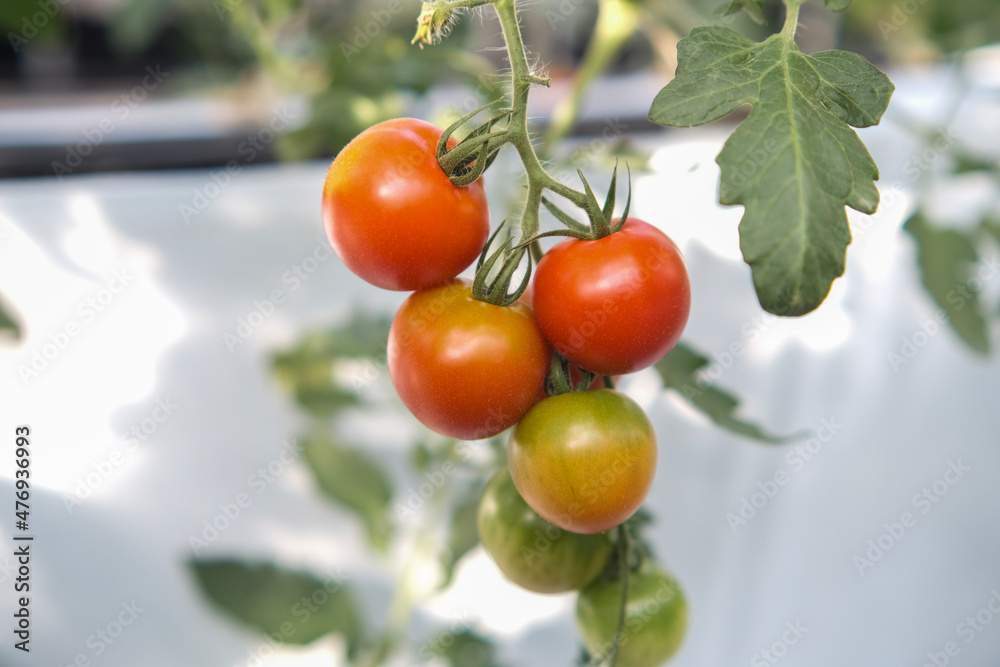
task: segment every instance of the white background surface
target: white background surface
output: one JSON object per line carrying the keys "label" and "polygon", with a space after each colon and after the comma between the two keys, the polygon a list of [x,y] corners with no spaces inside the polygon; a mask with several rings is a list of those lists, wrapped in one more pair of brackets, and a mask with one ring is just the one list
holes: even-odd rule
{"label": "white background surface", "polygon": [[[403,297],[367,286],[331,258],[295,290],[285,273],[327,247],[317,212],[326,164],[246,168],[188,225],[177,208],[211,183],[210,171],[96,176],[0,183],[0,289],[27,322],[24,344],[0,347],[2,430],[8,460],[0,463],[0,498],[12,499],[13,426],[29,423],[33,433],[32,653],[29,658],[11,650],[12,557],[0,555],[0,665],[68,665],[81,654],[102,666],[246,665],[261,639],[216,614],[198,595],[184,564],[193,555],[188,540],[240,493],[251,492],[252,504],[201,555],[237,555],[322,571],[342,569],[367,593],[366,611],[377,620],[388,593],[380,565],[367,556],[359,526],[321,500],[300,463],[256,496],[247,478],[274,459],[303,422],[268,374],[267,355],[305,330],[337,322],[355,306],[389,314]],[[837,431],[800,470],[790,460],[795,446],[768,447],[728,435],[674,397],[657,395],[655,377],[640,374],[625,387],[649,410],[660,442],[658,473],[648,504],[658,519],[653,535],[661,557],[682,583],[689,601],[691,626],[675,667],[771,664],[755,656],[781,639],[788,622],[807,629],[779,663],[815,667],[921,666],[953,640],[961,651],[949,665],[994,666],[1000,653],[1000,615],[966,642],[957,626],[984,608],[1000,584],[1000,373],[995,359],[976,359],[946,328],[936,332],[898,372],[886,360],[935,313],[915,272],[914,247],[899,227],[921,183],[907,178],[917,147],[890,127],[862,133],[882,169],[882,188],[900,187],[871,220],[858,215],[846,273],[818,312],[797,320],[763,320],[736,244],[740,210],[716,207],[718,170],[713,160],[725,137],[724,129],[676,132],[654,138],[656,175],[636,178],[633,212],[665,229],[684,250],[693,284],[693,309],[685,338],[701,350],[720,355],[718,382],[743,398],[742,414],[781,434],[833,422]],[[502,658],[513,666],[568,666],[576,655],[571,596],[537,597],[508,587],[479,550],[462,565],[454,590],[429,605],[418,622],[433,628],[466,621],[502,642]],[[897,73],[895,105],[934,114],[950,92],[943,78]],[[995,102],[985,101],[960,113],[954,128],[978,147],[998,147]],[[289,296],[245,344],[230,352],[222,337],[276,288]],[[780,470],[789,481],[735,534],[726,518]],[[71,322],[80,330],[36,378],[21,379],[18,369]],[[877,563],[860,573],[855,561],[906,511],[917,518]],[[283,651],[266,665],[329,665],[339,648],[333,641]],[[93,636],[133,601],[144,611],[100,656]],[[118,450],[122,460],[85,501],[68,511],[64,498]],[[969,468],[925,514],[913,498],[943,476],[952,461]],[[146,440],[130,450],[122,434],[152,416],[159,399],[178,407]],[[129,283],[92,319],[84,306],[124,270]],[[969,220],[987,195],[974,183],[951,198]],[[14,516],[0,515],[1,544],[9,545]],[[727,365],[723,354],[735,342],[746,348]],[[404,456],[387,445],[376,449],[387,461]]]}

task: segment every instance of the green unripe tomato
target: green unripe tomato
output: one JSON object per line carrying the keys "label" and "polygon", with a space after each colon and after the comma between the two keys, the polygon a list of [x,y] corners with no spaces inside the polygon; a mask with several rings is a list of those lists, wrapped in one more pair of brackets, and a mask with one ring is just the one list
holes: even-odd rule
{"label": "green unripe tomato", "polygon": [[[630,575],[624,628],[619,643],[617,667],[658,667],[672,657],[682,642],[686,629],[687,611],[685,598],[676,581],[656,565],[648,562],[639,571]],[[582,590],[578,598],[576,610],[576,621],[585,646],[592,656],[602,655],[610,649],[618,628],[622,587],[621,582],[600,578]]]}
{"label": "green unripe tomato", "polygon": [[551,594],[581,589],[597,577],[608,561],[613,549],[613,543],[607,534],[582,535],[560,529],[539,516],[523,499],[518,492],[506,467],[495,474],[485,488],[478,510],[478,525],[481,542],[501,571],[509,580],[533,592]]}
{"label": "green unripe tomato", "polygon": [[535,404],[519,421],[508,439],[507,454],[509,469],[518,490],[531,507],[549,522],[572,532],[590,534],[606,532],[624,522],[638,510],[652,485],[656,467],[656,439],[652,425],[640,406],[628,396],[610,389],[592,389],[549,397]]}

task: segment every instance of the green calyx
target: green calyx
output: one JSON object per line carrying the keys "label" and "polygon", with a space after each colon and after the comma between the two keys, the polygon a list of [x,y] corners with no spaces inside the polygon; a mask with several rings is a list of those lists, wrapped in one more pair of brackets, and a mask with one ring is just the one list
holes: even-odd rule
{"label": "green calyx", "polygon": [[554,352],[551,366],[545,382],[545,392],[548,397],[579,391],[585,391],[589,389],[596,376],[593,372],[582,369],[579,369],[580,378],[574,383],[570,373],[569,361],[558,352]]}
{"label": "green calyx", "polygon": [[[572,233],[563,235],[589,240],[596,240],[604,237],[619,230],[628,216],[631,200],[631,190],[630,171],[626,165],[629,174],[628,183],[628,193],[625,207],[622,215],[617,223],[613,223],[613,213],[616,200],[617,180],[617,165],[616,163],[603,208],[599,203],[589,183],[581,170],[577,170],[584,187],[584,193],[587,203],[585,210],[590,214],[590,228],[586,227],[574,219],[567,213],[563,211],[550,200],[543,197],[541,203],[548,211],[568,228]],[[537,235],[536,239],[543,235]]]}
{"label": "green calyx", "polygon": [[494,161],[501,147],[509,141],[509,133],[505,128],[493,131],[495,126],[510,119],[511,111],[506,111],[494,116],[474,130],[453,148],[449,150],[446,145],[456,130],[482,111],[500,101],[495,100],[465,115],[446,128],[439,139],[436,150],[439,166],[456,186],[463,187],[475,182]]}
{"label": "green calyx", "polygon": [[[575,381],[570,372],[570,362],[558,352],[554,352],[551,365],[544,386],[546,396],[554,396],[567,393],[589,390],[597,377],[597,374],[576,365],[579,376]],[[612,389],[616,388],[612,376],[604,375],[603,379],[605,388]]]}
{"label": "green calyx", "polygon": [[[504,220],[486,243],[478,261],[476,275],[472,288],[473,298],[499,306],[509,306],[516,302],[524,293],[530,281],[532,266],[532,255],[527,253],[527,268],[518,286],[513,293],[509,293],[510,285],[513,276],[525,255],[523,246],[511,247],[510,229]],[[506,230],[508,237],[493,253],[488,255],[489,250],[502,230]],[[502,259],[498,273],[490,279],[497,264]]]}
{"label": "green calyx", "polygon": [[591,241],[600,239],[620,230],[628,216],[631,200],[631,186],[629,178],[629,190],[624,210],[618,221],[614,223],[613,216],[617,179],[617,165],[612,175],[608,194],[603,207],[598,203],[591,187],[582,172],[578,170],[579,175],[585,186],[585,195],[592,203],[592,207],[599,213],[592,217],[590,227],[579,222],[549,199],[542,196],[540,203],[558,220],[565,225],[566,229],[559,229],[535,234],[514,248],[518,249],[535,244],[542,238],[560,236]]}

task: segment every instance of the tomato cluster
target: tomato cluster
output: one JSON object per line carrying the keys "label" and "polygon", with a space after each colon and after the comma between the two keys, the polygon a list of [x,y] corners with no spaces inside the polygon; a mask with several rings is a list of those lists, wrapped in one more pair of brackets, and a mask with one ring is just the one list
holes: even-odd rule
{"label": "tomato cluster", "polygon": [[[345,265],[364,280],[388,290],[412,291],[393,318],[388,341],[389,375],[402,401],[419,421],[440,434],[466,440],[491,438],[513,427],[507,442],[508,467],[487,485],[478,514],[482,542],[507,577],[531,591],[549,593],[583,589],[577,610],[582,632],[592,651],[607,639],[605,616],[592,610],[603,605],[602,573],[614,560],[609,532],[637,512],[652,484],[657,459],[653,427],[638,404],[612,388],[612,377],[650,367],[675,345],[686,323],[691,300],[687,274],[677,246],[657,228],[635,218],[598,221],[589,236],[577,234],[547,250],[537,264],[530,296],[511,302],[506,285],[484,297],[482,283],[491,266],[482,265],[477,283],[456,277],[484,252],[489,233],[489,213],[481,177],[466,185],[456,185],[441,166],[439,151],[456,147],[437,127],[416,119],[398,119],[374,125],[351,141],[332,163],[324,185],[322,211],[328,238]],[[641,629],[628,650],[622,640],[618,665],[656,665],[675,650],[679,639],[644,648]],[[683,616],[674,606],[669,613],[670,627],[683,634]],[[633,575],[641,583],[659,573]]]}

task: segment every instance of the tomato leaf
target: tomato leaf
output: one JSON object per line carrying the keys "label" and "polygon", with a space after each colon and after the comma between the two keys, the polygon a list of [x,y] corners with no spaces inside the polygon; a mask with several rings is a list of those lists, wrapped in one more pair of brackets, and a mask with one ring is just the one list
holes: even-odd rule
{"label": "tomato leaf", "polygon": [[21,327],[18,321],[12,313],[10,308],[0,296],[0,337],[5,337],[19,342],[22,334]]}
{"label": "tomato leaf", "polygon": [[347,358],[380,359],[384,356],[391,322],[388,318],[380,317],[364,313],[358,313],[345,323],[328,331],[313,333],[307,336],[292,349],[275,354],[272,359],[272,369],[279,380],[289,389],[298,405],[315,418],[331,417],[345,407],[357,404],[358,400],[355,392],[336,383],[333,376],[333,365],[338,359]]}
{"label": "tomato leaf", "polygon": [[700,376],[700,372],[709,365],[710,360],[683,343],[679,343],[654,366],[659,373],[667,388],[676,390],[694,407],[700,411],[716,424],[734,433],[766,443],[779,443],[800,437],[796,434],[787,436],[778,436],[767,433],[759,426],[734,416],[740,401],[731,394],[717,387],[705,378]]}
{"label": "tomato leaf", "polygon": [[[195,559],[189,565],[202,592],[219,608],[233,618],[287,644],[304,645],[331,633],[339,634],[346,640],[348,657],[354,656],[362,638],[362,625],[354,595],[346,584],[345,577],[335,572],[323,579],[304,572],[286,570],[269,563],[222,559],[217,560]],[[303,598],[310,601],[307,615],[301,612]]]}
{"label": "tomato leaf", "polygon": [[915,240],[918,250],[918,263],[921,273],[922,283],[938,307],[944,311],[952,328],[969,347],[980,354],[987,355],[990,351],[989,325],[983,313],[979,288],[970,280],[974,275],[974,269],[980,260],[976,247],[971,239],[957,230],[936,228],[930,225],[922,212],[918,211],[908,219],[904,226],[905,231]]}
{"label": "tomato leaf", "polygon": [[879,170],[852,127],[877,125],[895,88],[885,75],[861,56],[843,51],[826,51],[810,55],[800,53],[793,40],[777,33],[761,43],[753,43],[729,28],[716,27],[697,28],[679,43],[677,76],[655,97],[649,119],[664,125],[691,127],[724,117],[743,104],[752,104],[752,111],[731,136],[716,159],[721,168],[720,203],[745,206],[740,228],[741,250],[751,269],[758,298],[765,310],[778,315],[802,315],[818,307],[844,269],[846,249],[851,239],[844,205],[865,213],[874,213],[880,200],[874,184]]}
{"label": "tomato leaf", "polygon": [[383,551],[387,545],[391,532],[388,510],[393,494],[393,488],[387,475],[371,457],[363,451],[335,441],[328,435],[318,433],[305,438],[303,445],[303,455],[321,491],[330,499],[340,506],[353,512],[364,522],[370,541],[375,548]]}

